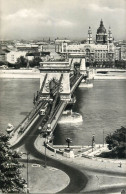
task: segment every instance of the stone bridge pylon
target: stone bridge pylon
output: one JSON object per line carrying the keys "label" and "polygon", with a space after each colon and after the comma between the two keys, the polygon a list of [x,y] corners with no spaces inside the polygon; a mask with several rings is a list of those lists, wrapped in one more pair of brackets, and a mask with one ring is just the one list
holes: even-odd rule
{"label": "stone bridge pylon", "polygon": [[60,99],[63,100],[69,101],[71,98],[71,92],[72,82],[73,82],[81,75],[86,78],[87,74],[87,72],[85,64],[85,59],[84,57],[76,56],[72,56],[69,58],[69,62],[58,61],[45,62],[41,62],[40,65],[40,94],[42,99],[44,99],[50,97],[51,94],[55,94],[56,90],[57,92],[57,87],[59,86]]}
{"label": "stone bridge pylon", "polygon": [[[42,98],[48,97],[50,95],[50,91],[51,92],[55,93],[56,88],[59,86],[60,98],[64,100],[69,100],[70,98],[70,82],[69,78],[70,76],[70,72],[69,63],[65,62],[43,62],[42,64],[41,62],[40,73],[40,93],[42,94]],[[59,85],[60,83],[60,87]]]}

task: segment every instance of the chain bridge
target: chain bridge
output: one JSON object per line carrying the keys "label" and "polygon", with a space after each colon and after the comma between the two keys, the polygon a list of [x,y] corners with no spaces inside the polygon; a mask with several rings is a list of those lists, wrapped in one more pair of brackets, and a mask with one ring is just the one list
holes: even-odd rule
{"label": "chain bridge", "polygon": [[10,134],[11,137],[10,142],[12,146],[12,147],[19,143],[29,130],[31,130],[33,126],[38,119],[40,124],[39,128],[40,134],[48,133],[48,135],[51,139],[53,132],[63,112],[68,105],[74,103],[74,92],[82,80],[86,80],[88,76],[87,70],[85,64],[85,58],[82,56],[73,56],[69,58],[69,62],[58,61],[48,62],[41,62],[40,65],[40,90],[38,91],[36,96],[34,96],[34,106],[30,113],[25,118]]}

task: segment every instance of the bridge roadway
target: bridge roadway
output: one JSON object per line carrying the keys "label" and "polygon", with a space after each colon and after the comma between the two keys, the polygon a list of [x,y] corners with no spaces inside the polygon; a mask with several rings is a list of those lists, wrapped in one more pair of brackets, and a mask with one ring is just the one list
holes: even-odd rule
{"label": "bridge roadway", "polygon": [[[16,149],[21,146],[24,145],[24,147],[28,154],[29,152],[30,154],[30,156],[29,163],[45,164],[44,163],[45,156],[42,154],[35,148],[34,143],[40,132],[39,133],[38,127],[43,124],[44,125],[47,118],[46,119],[46,115],[40,116],[39,114],[39,116],[35,121],[27,132],[20,140],[13,144],[12,148],[15,149]],[[51,159],[47,157],[47,165],[50,166],[57,168],[63,171],[69,176],[70,180],[70,182],[66,188],[65,188],[61,191],[58,193],[77,193],[81,191],[85,186],[87,182],[87,177],[76,167],[68,164],[63,163],[60,161],[54,160],[52,157]],[[53,127],[53,131],[54,130],[60,116],[67,103],[68,102],[61,101],[60,102],[57,106],[53,115],[51,119]],[[71,84],[71,90],[73,93],[76,87],[75,84],[75,78],[73,84]],[[84,76],[80,76],[78,81],[76,82],[77,86],[81,80],[83,77]],[[45,102],[43,102],[38,106],[42,107]],[[37,111],[34,112],[37,114],[39,110],[37,107]],[[26,160],[22,160],[22,162],[26,162]],[[54,119],[55,116],[57,119]],[[34,113],[33,109],[31,112],[33,111]],[[25,117],[24,121],[26,119]]]}
{"label": "bridge roadway", "polygon": [[[45,116],[40,116],[39,111],[40,113],[40,109],[42,109],[49,100],[48,98],[47,100],[43,100],[36,103],[36,104],[32,110],[20,124],[14,130],[10,135],[11,136],[10,143],[13,148],[15,148],[22,144],[23,144],[26,139],[26,134],[30,134],[30,133],[32,126],[38,122],[40,123],[40,125],[44,126],[44,129],[47,129],[48,123],[48,116],[49,112],[47,112]],[[50,118],[51,134],[51,136],[57,124],[60,117],[61,117],[62,113],[69,102],[65,100],[60,100],[60,101],[54,110],[52,117]],[[73,76],[70,81],[70,89],[71,95],[72,95],[77,87],[80,83],[84,77],[84,75],[79,75],[81,74],[74,76]]]}

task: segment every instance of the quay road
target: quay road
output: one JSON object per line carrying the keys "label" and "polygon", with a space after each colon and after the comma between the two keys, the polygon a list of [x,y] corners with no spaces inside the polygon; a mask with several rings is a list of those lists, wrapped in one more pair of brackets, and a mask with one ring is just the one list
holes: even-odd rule
{"label": "quay road", "polygon": [[[63,171],[68,175],[70,179],[70,183],[69,184],[66,188],[59,192],[62,193],[77,193],[81,191],[85,186],[87,182],[87,179],[85,175],[79,170],[78,169],[63,163],[59,161],[52,159],[54,158],[48,158],[47,156],[47,165],[50,166],[57,168]],[[27,151],[29,153],[37,159],[39,159],[39,162],[38,160],[36,161],[37,163],[40,162],[40,164],[44,164],[44,162],[43,162],[45,157],[44,154],[41,153],[35,148],[34,143],[36,139],[36,138],[39,134],[38,135],[38,131],[34,132],[33,132],[31,136],[28,138],[26,143],[25,144],[25,148]]]}
{"label": "quay road", "polygon": [[[59,192],[62,193],[75,193],[73,192],[77,193],[82,190],[85,186],[87,182],[87,179],[85,175],[79,170],[78,169],[63,163],[59,161],[54,160],[47,157],[47,165],[50,166],[57,168],[63,171],[68,175],[70,179],[70,183],[69,184],[66,188]],[[40,124],[44,118],[40,117],[34,124],[30,130],[27,134],[28,135],[24,136],[20,142],[12,147],[14,149],[16,149],[23,145],[28,153],[32,156],[36,158],[34,159],[29,160],[29,163],[32,162],[39,164],[44,164],[44,155],[37,151],[34,145],[34,143],[39,134],[39,131],[37,130]],[[20,161],[26,161],[24,159]]]}
{"label": "quay road", "polygon": [[[93,158],[91,159],[83,157],[81,155],[83,152],[78,155],[77,157],[73,158],[67,158],[62,155],[49,150],[49,149],[46,150],[47,154],[50,159],[58,160],[62,162],[63,163],[78,169],[79,170],[85,175],[87,176],[88,180],[88,181],[85,188],[81,190],[81,193],[91,193],[89,192],[96,193],[111,193],[112,190],[114,193],[123,189],[126,189],[126,173],[125,171],[126,167],[126,163],[123,161],[122,167],[120,169],[119,162],[119,161],[115,163],[115,161],[113,160],[105,162],[104,159],[98,158]],[[42,146],[45,140],[38,136],[36,140],[35,141],[35,147],[40,153],[44,153],[45,148]],[[92,154],[95,154],[96,151],[93,151]],[[104,147],[102,147],[103,149],[104,151]]]}
{"label": "quay road", "polygon": [[[69,158],[68,160],[66,159],[60,160],[55,157],[50,156],[55,153],[49,151],[48,151],[47,150],[47,154],[48,156],[48,152],[50,152],[49,157],[47,156],[47,161],[47,165],[50,166],[57,168],[65,172],[70,178],[70,182],[68,186],[61,191],[59,192],[62,193],[76,193],[80,192],[84,193],[94,193],[93,191],[89,192],[88,189],[85,191],[84,187],[85,188],[86,184],[87,186],[86,188],[93,188],[92,187],[89,177],[94,176],[96,180],[94,181],[98,181],[97,180],[95,176],[98,175],[98,177],[106,177],[109,179],[108,180],[112,178],[116,180],[124,178],[126,173],[114,172],[108,169],[104,169],[103,171],[102,167],[103,163],[101,163],[101,169],[100,166],[100,162],[98,163],[99,167],[97,168],[94,166],[96,165],[92,164],[97,162],[89,159],[83,158],[83,162],[82,166],[81,166],[78,161],[76,164],[76,161],[80,159],[81,158],[75,158],[75,159],[75,163],[73,158],[72,160],[74,161],[69,162]],[[37,127],[39,126],[39,122],[32,130],[30,136],[27,137],[27,141],[24,142],[24,144],[25,148],[28,153],[36,159],[32,159],[28,162],[33,162],[39,164],[44,164],[44,148],[43,144],[44,140],[45,139],[41,138],[40,149],[41,151],[43,148],[43,152],[39,152],[37,148],[36,150],[35,143],[35,141],[39,134],[39,131],[37,131]],[[111,193],[113,190],[113,193],[117,191],[117,190],[121,191],[122,186],[117,184],[117,187],[116,185],[110,188],[109,189],[109,185],[104,188],[98,189],[98,191],[94,185],[95,194],[96,193]],[[88,186],[87,183],[88,183],[88,179],[89,179],[89,183]],[[124,187],[122,188],[126,188],[126,186]],[[114,168],[113,164],[112,165]]]}

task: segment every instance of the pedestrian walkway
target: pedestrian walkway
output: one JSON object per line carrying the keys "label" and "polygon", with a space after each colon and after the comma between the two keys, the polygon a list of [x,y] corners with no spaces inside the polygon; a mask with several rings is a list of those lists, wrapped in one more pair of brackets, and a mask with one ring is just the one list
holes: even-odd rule
{"label": "pedestrian walkway", "polygon": [[[47,153],[48,157],[52,157],[57,160],[60,160],[71,163],[71,162],[78,165],[82,166],[86,168],[92,168],[98,170],[107,171],[115,173],[121,173],[125,175],[126,175],[126,161],[124,160],[110,159],[100,158],[95,156],[97,152],[98,153],[102,153],[101,152],[106,150],[107,149],[107,145],[106,144],[103,148],[102,145],[96,145],[96,149],[95,147],[92,152],[92,148],[85,152],[81,152],[77,157],[73,158],[69,158],[65,157],[61,154],[56,153],[54,149],[54,151],[50,151],[49,149],[46,149],[46,155]],[[44,143],[45,139],[39,136],[36,140],[35,142],[35,146],[38,151],[44,154],[45,152],[45,148]],[[120,164],[121,161],[121,166]]]}
{"label": "pedestrian walkway", "polygon": [[30,161],[29,160],[28,167],[28,174],[27,176],[27,165],[28,164],[24,163],[25,168],[23,168],[22,172],[22,176],[26,181],[28,176],[28,181],[29,192],[32,193],[56,193],[62,190],[69,184],[70,180],[69,176],[67,174],[60,170],[56,168],[51,168],[53,167],[47,166],[46,168],[40,164],[30,163]]}
{"label": "pedestrian walkway", "polygon": [[[46,150],[44,145],[45,139],[39,136],[36,140],[35,142],[35,146],[38,151],[43,154],[45,154],[45,150],[47,155],[47,156],[54,159],[54,160],[58,160],[62,162],[70,165],[76,168],[85,174],[89,180],[86,186],[82,191],[82,192],[99,191],[100,191],[113,188],[119,191],[126,188],[126,164],[125,160],[120,167],[120,160],[114,160],[108,159],[98,158],[95,156],[99,151],[99,153],[107,149],[106,144],[104,147],[97,145],[93,150],[92,152],[92,147],[89,147],[88,151],[84,151],[86,153],[80,152],[73,158],[64,157],[63,154],[58,154],[55,149],[50,150],[46,148]],[[84,157],[83,153],[84,154],[86,155]]]}

